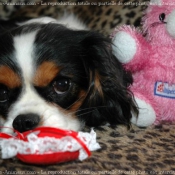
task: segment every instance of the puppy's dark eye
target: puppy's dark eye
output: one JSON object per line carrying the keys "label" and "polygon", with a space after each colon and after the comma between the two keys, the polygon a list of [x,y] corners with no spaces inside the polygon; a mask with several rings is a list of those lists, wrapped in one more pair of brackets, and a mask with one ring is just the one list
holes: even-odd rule
{"label": "puppy's dark eye", "polygon": [[165,16],[165,13],[161,13],[159,16],[159,20],[162,22],[164,22],[166,14]]}
{"label": "puppy's dark eye", "polygon": [[0,103],[2,103],[8,101],[8,91],[6,87],[4,86],[0,86]]}
{"label": "puppy's dark eye", "polygon": [[68,91],[71,85],[71,83],[69,79],[65,78],[61,78],[56,80],[55,80],[53,84],[54,89],[57,94],[62,94]]}

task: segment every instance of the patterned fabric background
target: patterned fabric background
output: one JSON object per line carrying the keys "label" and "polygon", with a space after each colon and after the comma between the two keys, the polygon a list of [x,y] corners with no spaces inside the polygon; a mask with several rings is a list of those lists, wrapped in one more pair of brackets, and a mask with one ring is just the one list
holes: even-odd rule
{"label": "patterned fabric background", "polygon": [[[127,174],[175,174],[175,123],[162,122],[162,124],[158,126],[153,126],[146,128],[139,128],[132,125],[132,129],[128,130],[123,126],[117,126],[116,128],[112,128],[105,126],[94,129],[97,133],[97,139],[101,146],[100,150],[93,152],[91,157],[83,161],[74,161],[55,165],[45,166],[28,165],[23,163],[15,158],[13,159],[4,160],[0,159],[0,174],[38,174],[36,175],[45,174],[90,174],[118,174],[122,175]],[[0,18],[3,19],[18,19],[31,17],[48,16],[58,18],[66,12],[76,14],[83,22],[87,24],[89,28],[100,31],[107,35],[113,30],[116,25],[127,24],[131,24],[136,26],[140,26],[140,21],[147,2],[142,0],[143,1],[124,0],[120,3],[133,3],[129,5],[91,5],[48,5],[48,2],[62,2],[60,1],[48,0],[42,1],[39,0],[35,1],[27,1],[19,1],[25,3],[36,3],[36,5],[22,4],[24,5],[6,5],[7,1],[0,1]],[[111,3],[120,1],[95,1],[91,0],[87,1],[79,1],[75,0],[68,2],[83,3],[103,2]],[[14,0],[13,3],[18,3],[18,0]],[[86,132],[91,129],[86,128]],[[140,5],[136,5],[139,1]]]}

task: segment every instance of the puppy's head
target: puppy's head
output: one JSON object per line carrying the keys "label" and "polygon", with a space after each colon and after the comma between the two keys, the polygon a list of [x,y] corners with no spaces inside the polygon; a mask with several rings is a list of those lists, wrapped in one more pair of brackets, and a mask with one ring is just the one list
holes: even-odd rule
{"label": "puppy's head", "polygon": [[111,45],[110,40],[95,32],[87,31],[82,31],[72,30],[58,24],[48,23],[50,24],[29,24],[7,31],[0,35],[0,104],[1,124],[5,127],[12,127],[21,132],[32,129],[38,126],[50,126],[68,129],[77,130],[81,129],[83,123],[92,126],[97,126],[108,122],[111,124],[124,124],[129,125],[131,117],[131,110],[137,111],[132,96],[127,87],[132,83],[131,75],[123,69],[121,65],[113,55],[111,49]]}

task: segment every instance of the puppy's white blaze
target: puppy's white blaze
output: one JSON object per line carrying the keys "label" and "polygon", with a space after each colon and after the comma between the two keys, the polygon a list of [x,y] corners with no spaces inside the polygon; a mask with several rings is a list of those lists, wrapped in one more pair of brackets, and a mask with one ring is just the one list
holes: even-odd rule
{"label": "puppy's white blaze", "polygon": [[35,65],[32,58],[34,42],[37,31],[30,33],[17,36],[14,37],[14,45],[16,53],[16,58],[19,65],[22,70],[22,73],[24,80],[31,81],[31,80],[33,76]]}

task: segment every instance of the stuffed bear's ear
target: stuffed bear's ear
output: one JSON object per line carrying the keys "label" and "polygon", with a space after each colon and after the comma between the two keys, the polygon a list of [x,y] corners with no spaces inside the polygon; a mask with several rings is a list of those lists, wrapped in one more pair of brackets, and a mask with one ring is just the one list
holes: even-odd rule
{"label": "stuffed bear's ear", "polygon": [[106,122],[110,123],[111,125],[120,124],[130,125],[130,120],[132,116],[131,112],[139,113],[133,99],[132,93],[128,90],[128,86],[132,83],[132,77],[130,73],[124,70],[121,64],[117,59],[112,53],[111,44],[111,40],[107,39],[99,34],[91,32],[93,33],[89,33],[81,43],[84,49],[83,53],[84,57],[82,59],[86,70],[89,77],[89,88],[85,99],[77,114],[81,120],[85,121],[86,124],[92,126],[97,126],[102,124]]}

